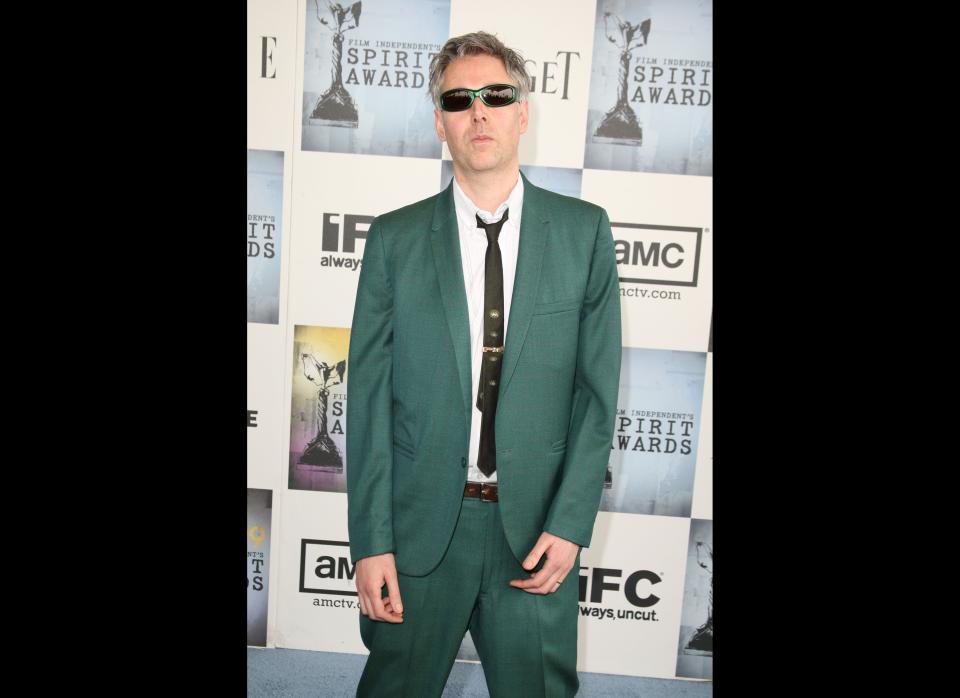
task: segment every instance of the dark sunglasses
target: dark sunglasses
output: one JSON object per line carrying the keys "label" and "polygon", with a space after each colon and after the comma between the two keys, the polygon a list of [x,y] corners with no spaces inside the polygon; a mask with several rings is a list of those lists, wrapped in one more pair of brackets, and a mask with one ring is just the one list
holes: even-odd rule
{"label": "dark sunglasses", "polygon": [[443,111],[454,112],[468,110],[472,105],[475,97],[479,96],[482,102],[486,105],[494,108],[503,107],[513,103],[517,100],[517,91],[514,86],[507,84],[492,84],[473,91],[467,88],[457,88],[444,92],[440,97],[440,104]]}

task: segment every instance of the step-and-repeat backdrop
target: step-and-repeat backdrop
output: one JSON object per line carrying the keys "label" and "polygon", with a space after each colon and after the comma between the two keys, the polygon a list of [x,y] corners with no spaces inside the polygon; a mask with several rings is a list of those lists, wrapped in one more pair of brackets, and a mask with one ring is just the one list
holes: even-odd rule
{"label": "step-and-repeat backdrop", "polygon": [[[665,678],[712,679],[712,96],[712,0],[363,0],[338,4],[322,0],[248,0],[247,313],[248,645],[365,653],[358,631],[358,606],[348,545],[346,486],[346,402],[350,324],[367,229],[374,216],[438,193],[452,177],[449,151],[436,137],[427,86],[429,61],[449,37],[481,29],[495,34],[525,57],[531,87],[529,131],[520,139],[521,170],[539,186],[596,203],[607,210],[613,228],[620,279],[623,348],[618,412],[604,491],[591,547],[581,553],[579,670]],[[478,659],[468,632],[458,658]]]}

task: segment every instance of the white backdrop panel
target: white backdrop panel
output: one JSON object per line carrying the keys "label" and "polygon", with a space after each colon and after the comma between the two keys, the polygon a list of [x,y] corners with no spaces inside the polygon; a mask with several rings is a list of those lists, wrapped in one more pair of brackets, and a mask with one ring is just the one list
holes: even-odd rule
{"label": "white backdrop panel", "polygon": [[[247,141],[250,148],[281,150],[289,150],[292,144],[294,112],[294,89],[297,42],[297,0],[248,0],[247,7]],[[266,62],[264,65],[264,37],[266,37]],[[226,113],[225,118],[237,117]]]}
{"label": "white backdrop panel", "polygon": [[[624,346],[697,351],[707,351],[712,295],[712,178],[585,169],[582,178],[582,198],[604,207],[609,214],[615,240],[629,246],[628,263],[618,265],[619,277],[644,279],[642,283],[621,281],[622,339]],[[663,281],[678,281],[686,285],[668,284]],[[676,231],[668,228],[700,229]],[[653,228],[629,227],[639,225]]]}
{"label": "white backdrop panel", "polygon": [[[676,644],[680,623],[687,544],[690,523],[688,518],[599,512],[592,545],[581,552],[581,575],[588,578],[586,601],[581,601],[581,615],[579,621],[578,667],[580,671],[674,678],[677,652]],[[598,568],[608,570],[601,578]],[[613,587],[600,589],[601,583]],[[636,602],[652,605],[638,606]],[[636,617],[639,612],[647,617]]]}

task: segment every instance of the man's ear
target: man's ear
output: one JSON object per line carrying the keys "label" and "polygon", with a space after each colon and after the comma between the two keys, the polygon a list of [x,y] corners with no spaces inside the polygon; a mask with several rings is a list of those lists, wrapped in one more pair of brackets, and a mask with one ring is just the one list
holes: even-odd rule
{"label": "man's ear", "polygon": [[442,120],[442,114],[441,110],[435,110],[435,126],[437,135],[439,140],[444,142],[446,141],[445,132]]}
{"label": "man's ear", "polygon": [[520,116],[519,133],[523,134],[526,132],[528,125],[528,110],[529,100],[526,100],[521,103],[520,108]]}

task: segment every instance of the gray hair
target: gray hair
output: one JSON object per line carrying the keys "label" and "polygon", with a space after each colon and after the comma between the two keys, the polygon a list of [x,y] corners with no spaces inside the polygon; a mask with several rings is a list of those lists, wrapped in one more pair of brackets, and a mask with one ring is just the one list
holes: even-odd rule
{"label": "gray hair", "polygon": [[530,85],[522,56],[516,51],[507,47],[495,36],[486,32],[481,31],[450,38],[432,59],[429,68],[429,90],[435,109],[440,109],[441,86],[445,70],[455,59],[466,56],[484,54],[498,58],[502,61],[511,81],[517,88],[517,102],[524,102],[528,97]]}

